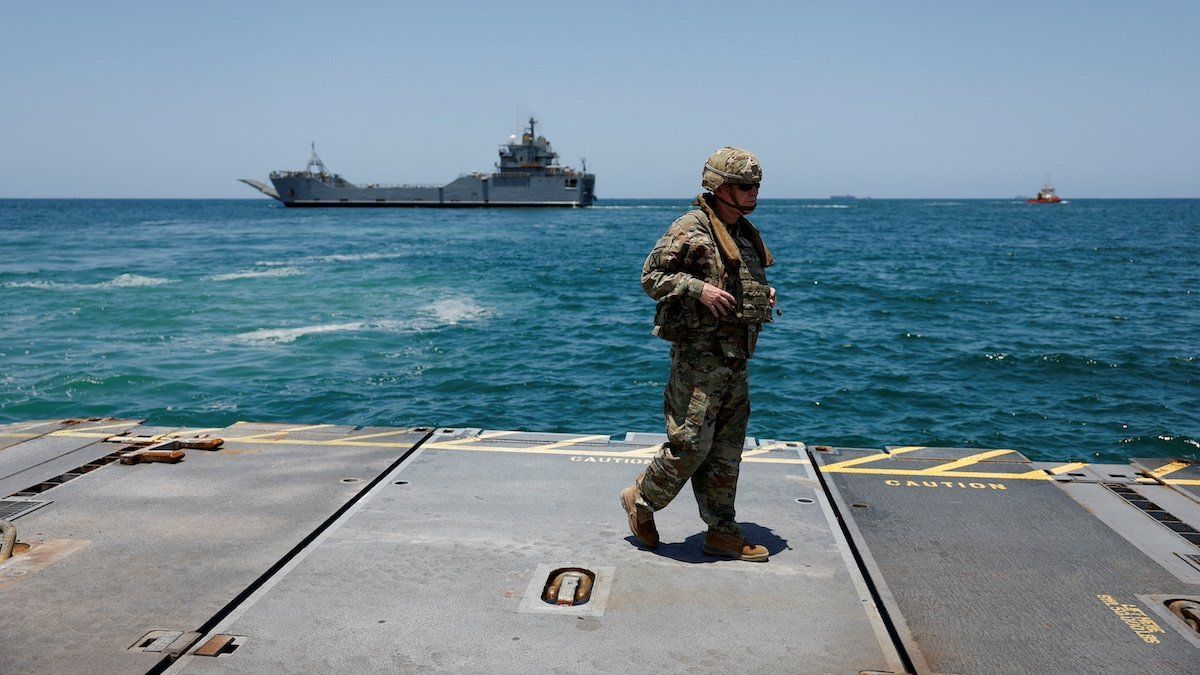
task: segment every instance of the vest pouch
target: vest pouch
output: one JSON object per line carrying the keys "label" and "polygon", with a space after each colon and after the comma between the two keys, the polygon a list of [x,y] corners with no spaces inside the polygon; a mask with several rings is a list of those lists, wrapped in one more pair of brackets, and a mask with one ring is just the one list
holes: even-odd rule
{"label": "vest pouch", "polygon": [[654,334],[663,339],[672,342],[681,341],[687,332],[687,325],[684,315],[684,309],[680,300],[668,300],[657,303],[654,324]]}
{"label": "vest pouch", "polygon": [[741,301],[736,309],[734,321],[738,323],[750,323],[759,324],[772,322],[772,308],[770,302],[770,287],[766,284],[760,283],[752,279],[742,278],[741,283]]}
{"label": "vest pouch", "polygon": [[731,323],[746,324],[759,324],[772,322],[772,308],[770,302],[770,288],[767,284],[759,282],[751,276],[743,264],[735,295],[737,301],[733,314],[724,320]]}
{"label": "vest pouch", "polygon": [[714,326],[720,322],[705,305],[697,299],[689,297],[683,300],[683,319],[684,323],[688,329],[696,329]]}

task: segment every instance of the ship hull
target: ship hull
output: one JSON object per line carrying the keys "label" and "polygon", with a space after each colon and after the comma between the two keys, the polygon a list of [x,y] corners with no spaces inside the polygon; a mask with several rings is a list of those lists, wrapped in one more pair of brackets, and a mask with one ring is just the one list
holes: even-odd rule
{"label": "ship hull", "polygon": [[271,180],[280,201],[287,207],[308,208],[475,208],[498,207],[586,207],[594,203],[594,176],[590,174],[475,174],[461,177],[443,186],[360,186],[332,177],[324,179],[302,175],[273,176]]}
{"label": "ship hull", "polygon": [[408,202],[391,200],[360,202],[339,200],[338,202],[318,201],[301,201],[283,202],[284,206],[290,208],[555,208],[580,208],[586,205],[572,202],[523,202],[501,203],[467,202],[442,203],[418,201]]}

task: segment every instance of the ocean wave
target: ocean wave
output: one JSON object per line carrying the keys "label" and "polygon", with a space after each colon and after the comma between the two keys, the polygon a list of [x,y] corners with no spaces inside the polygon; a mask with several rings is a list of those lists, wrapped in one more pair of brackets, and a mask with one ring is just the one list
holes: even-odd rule
{"label": "ocean wave", "polygon": [[342,263],[394,259],[408,257],[412,253],[405,251],[390,251],[388,252],[378,252],[305,256],[287,260],[264,260],[256,261],[253,265],[261,267],[280,267],[328,263]]}
{"label": "ocean wave", "polygon": [[423,306],[416,318],[405,320],[385,320],[357,321],[284,328],[268,328],[240,333],[228,338],[228,342],[242,344],[270,344],[291,343],[302,337],[331,333],[376,332],[418,332],[480,320],[494,315],[493,311],[480,305],[468,297],[451,297]]}
{"label": "ocean wave", "polygon": [[253,270],[215,275],[204,277],[208,280],[216,282],[256,278],[290,277],[306,274],[303,270],[292,267],[271,267],[273,268],[262,270]]}
{"label": "ocean wave", "polygon": [[845,209],[854,208],[850,205],[842,204],[800,204],[798,208],[808,208],[831,209]]}
{"label": "ocean wave", "polygon": [[1160,434],[1152,436],[1137,436],[1125,438],[1119,442],[1123,445],[1149,450],[1153,450],[1156,454],[1164,456],[1194,455],[1200,451],[1200,441],[1184,435]]}
{"label": "ocean wave", "polygon": [[126,273],[128,274],[122,274],[109,281],[95,284],[96,287],[111,287],[128,288],[152,286],[158,286],[175,283],[175,280],[165,278],[151,277]]}
{"label": "ocean wave", "polygon": [[261,329],[242,333],[232,336],[228,341],[236,343],[290,343],[301,337],[317,334],[360,331],[369,325],[363,322],[348,322],[333,324],[322,324],[290,328]]}
{"label": "ocean wave", "polygon": [[159,286],[177,282],[176,280],[125,273],[107,281],[89,284],[69,283],[36,280],[34,281],[6,282],[3,287],[10,288],[27,288],[51,290],[77,290],[111,288],[130,288]]}
{"label": "ocean wave", "polygon": [[366,261],[371,260],[376,260],[393,259],[405,257],[411,254],[404,252],[378,252],[376,253],[348,254],[334,254],[318,256],[313,256],[307,259],[312,262],[329,263]]}
{"label": "ocean wave", "polygon": [[436,325],[454,325],[464,322],[478,320],[492,316],[491,310],[476,303],[471,297],[453,297],[426,305],[422,309],[430,315]]}

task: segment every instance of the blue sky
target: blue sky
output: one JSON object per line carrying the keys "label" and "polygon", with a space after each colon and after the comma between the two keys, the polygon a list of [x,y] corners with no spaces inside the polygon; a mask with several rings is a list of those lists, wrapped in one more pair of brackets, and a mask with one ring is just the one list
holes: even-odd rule
{"label": "blue sky", "polygon": [[1050,173],[1065,197],[1200,197],[1200,2],[1125,2],[631,3],[326,3],[3,2],[0,14],[0,197],[254,197],[236,178],[265,178],[270,169],[303,167],[312,140],[330,168],[357,182],[446,182],[462,172],[489,169],[499,144],[532,112],[567,164],[586,156],[601,197],[683,197],[697,192],[700,166],[713,149],[730,143],[759,152],[766,171],[762,197],[821,197],[844,192],[877,197],[1005,197],[1032,193]]}

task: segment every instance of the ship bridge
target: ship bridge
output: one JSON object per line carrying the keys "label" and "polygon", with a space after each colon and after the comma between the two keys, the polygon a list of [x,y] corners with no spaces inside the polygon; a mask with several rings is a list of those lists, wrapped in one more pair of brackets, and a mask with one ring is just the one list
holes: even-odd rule
{"label": "ship bridge", "polygon": [[575,173],[573,169],[555,164],[558,156],[545,136],[538,136],[535,131],[537,120],[530,116],[528,126],[523,132],[519,139],[514,134],[507,144],[501,146],[499,153],[499,161],[496,165],[497,171],[502,174],[515,172],[556,174],[563,173]]}

